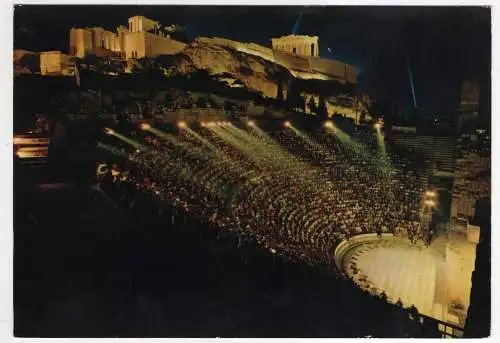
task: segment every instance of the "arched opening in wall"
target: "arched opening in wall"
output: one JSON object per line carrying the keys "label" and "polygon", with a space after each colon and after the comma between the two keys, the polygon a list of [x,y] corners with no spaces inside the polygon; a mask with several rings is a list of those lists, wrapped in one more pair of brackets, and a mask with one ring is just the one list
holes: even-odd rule
{"label": "arched opening in wall", "polygon": [[315,44],[313,44],[315,43],[311,44],[311,56],[315,56]]}
{"label": "arched opening in wall", "polygon": [[101,39],[101,47],[104,48],[105,47],[105,43],[104,39]]}
{"label": "arched opening in wall", "polygon": [[293,47],[293,54],[296,55],[297,53],[297,48],[295,47]]}

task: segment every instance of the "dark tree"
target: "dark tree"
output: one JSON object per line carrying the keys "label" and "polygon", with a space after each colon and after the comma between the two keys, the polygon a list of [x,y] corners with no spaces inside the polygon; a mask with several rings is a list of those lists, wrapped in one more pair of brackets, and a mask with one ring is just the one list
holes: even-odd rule
{"label": "dark tree", "polygon": [[305,112],[306,108],[306,101],[305,97],[301,96],[299,96],[298,101],[298,108],[303,112]]}
{"label": "dark tree", "polygon": [[228,100],[225,100],[224,103],[224,110],[226,111],[230,111],[232,110],[234,105],[233,104],[233,103]]}
{"label": "dark tree", "polygon": [[283,85],[280,81],[277,86],[277,101],[281,103],[285,102],[284,101],[284,92]]}
{"label": "dark tree", "polygon": [[207,102],[205,98],[201,96],[199,96],[196,102],[196,106],[200,108],[206,108],[206,104]]}
{"label": "dark tree", "polygon": [[295,81],[291,81],[289,84],[287,95],[286,104],[286,108],[289,110],[294,110],[299,109],[304,110],[305,106],[304,105],[304,100],[300,93],[300,89],[299,84]]}
{"label": "dark tree", "polygon": [[317,113],[317,108],[313,97],[311,96],[307,105],[309,109],[310,112],[313,113]]}
{"label": "dark tree", "polygon": [[189,41],[188,36],[187,36],[185,31],[183,30],[175,30],[177,31],[169,32],[169,34],[170,38],[184,43],[189,43]]}
{"label": "dark tree", "polygon": [[164,100],[164,104],[167,105],[172,105],[174,101],[174,99],[171,93],[167,92],[165,95]]}
{"label": "dark tree", "polygon": [[318,106],[317,113],[320,118],[324,118],[324,119],[328,118],[328,113],[324,97],[322,96],[320,96]]}
{"label": "dark tree", "polygon": [[188,94],[183,98],[182,107],[182,108],[186,108],[189,109],[193,107],[193,101],[192,97]]}

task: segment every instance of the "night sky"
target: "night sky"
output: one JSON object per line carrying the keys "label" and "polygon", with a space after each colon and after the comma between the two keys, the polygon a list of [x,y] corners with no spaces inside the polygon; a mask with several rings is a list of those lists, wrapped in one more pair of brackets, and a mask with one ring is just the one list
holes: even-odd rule
{"label": "night sky", "polygon": [[313,34],[319,36],[320,57],[338,59],[353,65],[358,71],[359,87],[377,99],[389,99],[397,104],[402,115],[410,115],[414,102],[410,83],[409,70],[413,77],[416,101],[422,115],[450,115],[455,109],[460,81],[467,79],[476,79],[489,84],[491,56],[490,9],[478,7],[301,7],[290,6],[286,7],[149,6],[24,6],[15,7],[14,24],[14,47],[37,51],[50,50],[68,51],[70,27],[101,26],[114,31],[119,24],[127,26],[128,17],[140,14],[159,21],[163,24],[178,24],[186,26],[186,33],[190,39],[200,36],[217,36],[242,41],[251,41],[270,46],[270,38],[293,33],[295,26],[297,34]]}

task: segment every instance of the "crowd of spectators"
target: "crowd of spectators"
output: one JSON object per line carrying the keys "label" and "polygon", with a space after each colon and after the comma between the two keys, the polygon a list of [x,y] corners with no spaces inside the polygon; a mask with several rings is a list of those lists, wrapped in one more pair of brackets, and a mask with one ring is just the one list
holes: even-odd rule
{"label": "crowd of spectators", "polygon": [[141,140],[142,147],[133,150],[124,148],[118,155],[126,156],[117,163],[101,181],[120,189],[120,197],[131,207],[135,206],[134,196],[135,192],[147,193],[156,206],[158,216],[168,211],[173,223],[180,212],[201,220],[225,232],[230,231],[237,232],[238,242],[250,239],[275,253],[312,264],[333,265],[333,251],[339,242],[354,235],[365,233],[392,233],[405,236],[414,242],[421,240],[428,242],[429,234],[422,220],[422,196],[426,188],[426,171],[412,156],[379,149],[373,132],[361,131],[349,141],[341,140],[335,133],[322,129],[308,133],[285,128],[266,132],[260,128],[241,129],[227,122],[197,129],[184,129],[158,136],[148,133]]}

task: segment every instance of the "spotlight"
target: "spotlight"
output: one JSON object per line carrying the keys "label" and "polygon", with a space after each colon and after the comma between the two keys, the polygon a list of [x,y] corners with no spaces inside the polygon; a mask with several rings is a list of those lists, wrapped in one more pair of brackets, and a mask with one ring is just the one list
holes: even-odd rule
{"label": "spotlight", "polygon": [[185,128],[187,126],[185,121],[179,121],[177,124],[178,128]]}
{"label": "spotlight", "polygon": [[291,127],[291,125],[292,125],[290,121],[285,121],[284,123],[284,127],[287,128]]}
{"label": "spotlight", "polygon": [[251,120],[250,119],[247,123],[248,126],[250,127],[254,127],[255,126],[255,122]]}
{"label": "spotlight", "polygon": [[115,133],[114,130],[113,130],[109,128],[106,128],[104,129],[106,134],[111,135],[113,135]]}
{"label": "spotlight", "polygon": [[376,129],[380,129],[382,126],[382,124],[380,123],[375,123],[374,126]]}
{"label": "spotlight", "polygon": [[136,149],[136,153],[140,153],[140,149]]}
{"label": "spotlight", "polygon": [[432,197],[436,196],[436,192],[432,191],[426,191],[425,194],[426,196],[431,197]]}
{"label": "spotlight", "polygon": [[324,127],[327,128],[333,128],[334,126],[332,121],[325,121],[324,123]]}
{"label": "spotlight", "polygon": [[426,200],[425,202],[425,206],[426,205],[431,207],[435,205],[435,202],[431,200]]}
{"label": "spotlight", "polygon": [[140,128],[143,130],[150,130],[151,128],[151,126],[147,123],[141,123]]}

